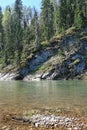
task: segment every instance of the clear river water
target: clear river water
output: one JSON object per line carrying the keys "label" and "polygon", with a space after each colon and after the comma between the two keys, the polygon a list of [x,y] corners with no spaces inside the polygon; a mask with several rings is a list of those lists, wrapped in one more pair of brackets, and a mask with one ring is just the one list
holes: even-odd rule
{"label": "clear river water", "polygon": [[73,110],[81,112],[84,114],[87,114],[87,81],[76,80],[72,80],[68,81],[61,80],[59,81],[34,81],[30,82],[20,81],[0,81],[0,110],[5,111],[23,110],[34,109],[43,109],[41,108],[50,109],[60,109]]}

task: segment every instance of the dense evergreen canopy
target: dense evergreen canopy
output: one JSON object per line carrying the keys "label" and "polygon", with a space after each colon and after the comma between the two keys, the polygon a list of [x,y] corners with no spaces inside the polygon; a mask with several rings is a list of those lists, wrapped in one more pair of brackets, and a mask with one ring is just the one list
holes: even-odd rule
{"label": "dense evergreen canopy", "polygon": [[2,12],[2,8],[0,6],[0,64],[7,65],[11,63],[19,65],[23,58],[26,58],[29,54],[29,47],[33,45],[34,49],[38,49],[40,47],[40,43],[45,40],[48,40],[57,34],[60,33],[64,32],[67,29],[73,26],[79,29],[83,28],[87,23],[86,24],[87,18],[87,0],[42,0],[41,8],[41,12],[38,12],[35,8],[27,7],[23,6],[22,1],[20,0],[16,0],[13,7],[7,6],[4,12]]}

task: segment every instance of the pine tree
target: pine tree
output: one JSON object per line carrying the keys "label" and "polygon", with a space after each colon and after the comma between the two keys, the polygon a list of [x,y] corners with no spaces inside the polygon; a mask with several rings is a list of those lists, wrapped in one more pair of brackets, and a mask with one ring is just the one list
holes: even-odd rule
{"label": "pine tree", "polygon": [[30,41],[30,28],[29,27],[32,15],[32,11],[30,7],[28,7],[24,6],[23,9],[23,35],[22,39],[23,45],[23,52],[22,57],[27,58],[27,54],[28,52],[27,51],[29,47]]}
{"label": "pine tree", "polygon": [[20,65],[21,58],[22,48],[22,32],[23,34],[22,27],[22,20],[23,16],[22,9],[23,9],[22,5],[22,1],[20,0],[16,0],[15,3],[14,11],[15,21],[15,30],[16,28],[15,33],[15,39],[16,37],[15,42],[17,50],[17,55],[16,60],[17,58],[17,64]]}
{"label": "pine tree", "polygon": [[64,31],[67,27],[66,28],[66,23],[67,9],[67,4],[66,0],[59,0],[59,8],[58,12],[59,16],[58,14],[59,19],[58,17],[59,21],[58,22],[59,33],[60,32]]}
{"label": "pine tree", "polygon": [[53,22],[54,20],[53,26],[54,30],[54,34],[58,34],[58,19],[59,21],[58,16],[58,0],[51,0],[51,4],[52,4],[54,9],[53,16]]}
{"label": "pine tree", "polygon": [[74,17],[75,11],[76,1],[74,0],[67,0],[66,3],[67,1],[66,6],[66,27],[68,28],[72,26],[74,22]]}
{"label": "pine tree", "polygon": [[10,59],[10,56],[14,55],[13,54],[12,50],[13,50],[12,40],[11,33],[12,33],[11,30],[11,10],[9,6],[7,6],[4,14],[3,17],[2,21],[4,33],[4,59],[5,57],[4,61],[5,59],[5,64],[9,64],[10,62],[7,60]]}
{"label": "pine tree", "polygon": [[0,6],[0,51],[3,47],[3,31],[2,20],[3,16],[2,12],[2,8]]}
{"label": "pine tree", "polygon": [[49,40],[53,35],[54,30],[53,27],[53,7],[50,1],[51,0],[42,0],[42,5],[41,9],[42,9],[41,15],[42,19],[42,26],[43,36],[45,40]]}
{"label": "pine tree", "polygon": [[76,27],[80,29],[84,26],[86,18],[84,12],[84,7],[83,9],[84,5],[84,1],[76,0],[76,5],[75,16],[74,23]]}
{"label": "pine tree", "polygon": [[34,12],[35,24],[35,44],[37,45],[35,45],[37,49],[40,47],[40,32],[39,28],[40,30],[39,25],[38,14],[36,9],[34,7]]}

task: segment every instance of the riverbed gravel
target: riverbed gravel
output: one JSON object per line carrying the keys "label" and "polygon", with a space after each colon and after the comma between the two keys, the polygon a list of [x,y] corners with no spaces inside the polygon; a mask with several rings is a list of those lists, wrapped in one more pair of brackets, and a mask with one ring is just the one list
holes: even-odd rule
{"label": "riverbed gravel", "polygon": [[32,116],[31,117],[27,116],[22,117],[24,118],[20,118],[16,117],[18,118],[14,117],[13,119],[22,122],[20,121],[25,122],[31,124],[35,127],[37,128],[42,127],[48,128],[51,127],[55,129],[59,127],[63,127],[67,129],[68,130],[80,130],[84,129],[87,130],[87,122],[80,122],[78,118],[76,118],[72,117],[72,118],[64,116],[60,116],[50,115],[37,114]]}

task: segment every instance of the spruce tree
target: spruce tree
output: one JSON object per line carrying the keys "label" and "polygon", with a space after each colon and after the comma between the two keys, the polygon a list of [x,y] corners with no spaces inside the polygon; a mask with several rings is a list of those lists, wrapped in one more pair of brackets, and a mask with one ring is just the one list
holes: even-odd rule
{"label": "spruce tree", "polygon": [[84,26],[86,18],[84,12],[84,7],[83,9],[84,5],[84,0],[83,1],[77,0],[76,1],[76,5],[75,16],[74,23],[76,27],[80,29]]}
{"label": "spruce tree", "polygon": [[22,20],[23,16],[22,9],[23,9],[22,2],[21,0],[16,0],[15,3],[14,11],[15,21],[15,30],[16,28],[15,33],[15,39],[16,37],[15,42],[17,50],[17,57],[16,55],[17,64],[20,65],[21,58],[22,48],[22,35],[23,37],[22,33],[23,35],[22,26]]}
{"label": "spruce tree", "polygon": [[51,0],[51,5],[52,3],[54,11],[53,14],[53,22],[54,20],[53,26],[54,30],[54,34],[58,34],[58,19],[59,21],[58,16],[58,0]]}
{"label": "spruce tree", "polygon": [[[11,30],[11,23],[12,25],[11,20],[11,10],[9,6],[7,6],[3,16],[2,25],[3,23],[4,37],[4,59],[5,57],[4,61],[5,59],[5,64],[9,64],[10,62],[10,58],[13,54],[12,50],[13,50],[12,40],[11,33],[12,33]],[[8,59],[9,59],[9,60],[8,61]]]}
{"label": "spruce tree", "polygon": [[43,37],[45,40],[49,40],[53,35],[54,30],[53,27],[53,7],[50,1],[51,0],[42,0],[42,5],[41,9],[42,9],[41,13],[42,21],[42,25]]}
{"label": "spruce tree", "polygon": [[0,6],[0,51],[3,47],[3,31],[2,20],[3,16],[2,12],[2,8]]}
{"label": "spruce tree", "polygon": [[39,48],[40,44],[40,32],[39,28],[40,30],[39,25],[38,14],[36,9],[34,7],[34,15],[35,23],[34,28],[35,26],[35,45],[37,49]]}
{"label": "spruce tree", "polygon": [[74,17],[75,11],[76,1],[74,0],[66,0],[66,27],[68,28],[72,26],[74,22]]}

